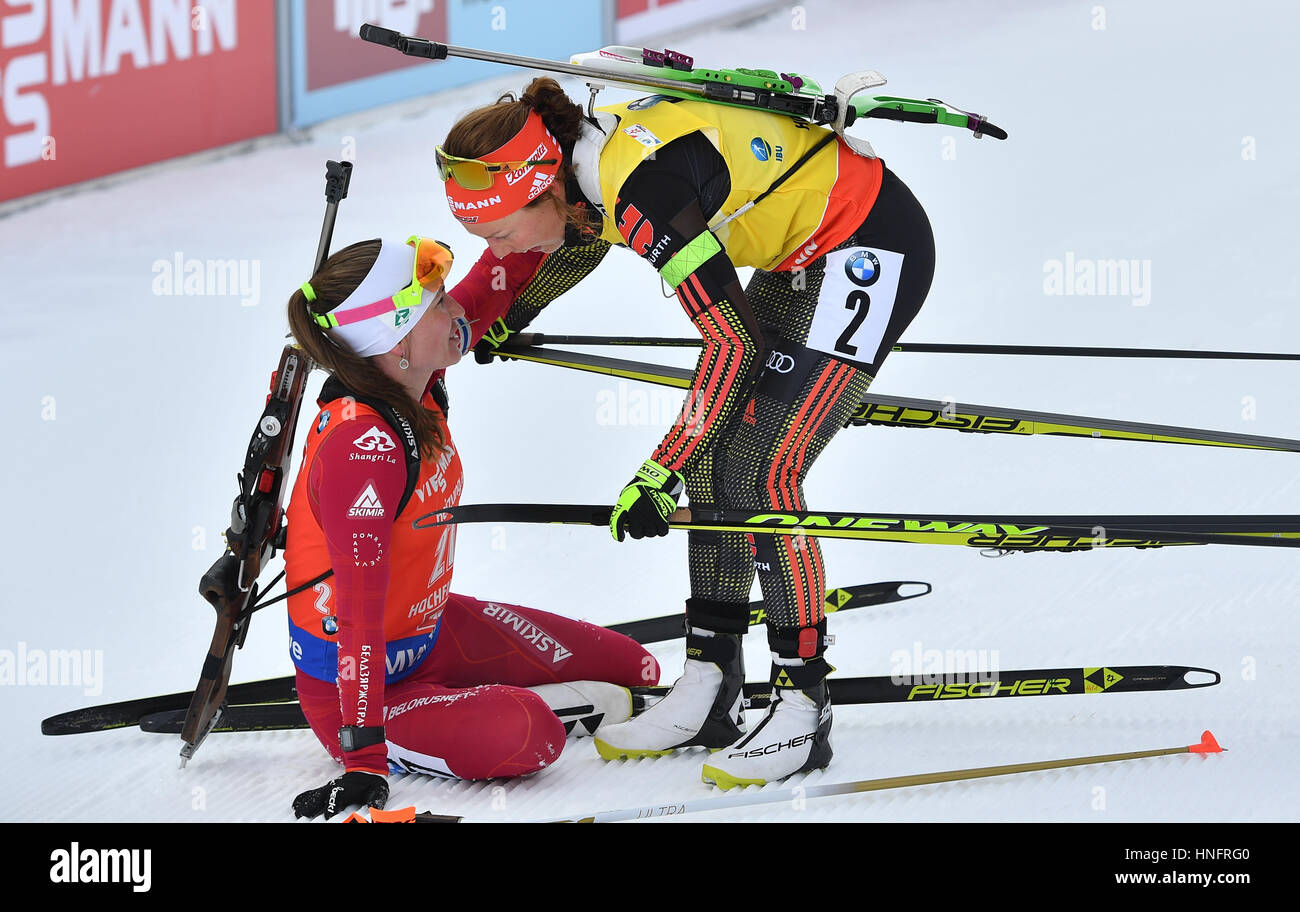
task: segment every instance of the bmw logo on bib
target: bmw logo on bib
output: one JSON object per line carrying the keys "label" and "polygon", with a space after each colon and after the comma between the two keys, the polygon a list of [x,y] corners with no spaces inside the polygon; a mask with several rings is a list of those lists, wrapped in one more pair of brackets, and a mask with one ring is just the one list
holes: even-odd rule
{"label": "bmw logo on bib", "polygon": [[771,146],[762,137],[754,137],[751,141],[751,150],[754,155],[760,162],[764,162],[768,161],[771,155]]}
{"label": "bmw logo on bib", "polygon": [[876,255],[867,249],[855,252],[849,256],[845,263],[845,270],[848,277],[855,285],[866,287],[875,283],[880,275],[880,262]]}

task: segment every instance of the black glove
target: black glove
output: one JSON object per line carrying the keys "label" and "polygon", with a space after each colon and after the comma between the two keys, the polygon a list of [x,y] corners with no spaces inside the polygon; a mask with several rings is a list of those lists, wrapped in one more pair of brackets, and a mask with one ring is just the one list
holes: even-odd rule
{"label": "black glove", "polygon": [[328,820],[335,814],[352,805],[384,809],[389,793],[386,777],[366,772],[350,771],[320,787],[303,792],[294,799],[293,806],[296,818],[313,818],[323,815]]}
{"label": "black glove", "polygon": [[513,332],[506,325],[503,318],[499,318],[490,325],[473,350],[476,362],[480,364],[486,364],[494,360],[494,354]]}

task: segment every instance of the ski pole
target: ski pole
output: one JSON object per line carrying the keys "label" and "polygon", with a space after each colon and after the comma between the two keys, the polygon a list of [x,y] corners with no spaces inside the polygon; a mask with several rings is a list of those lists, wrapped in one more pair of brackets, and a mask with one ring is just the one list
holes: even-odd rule
{"label": "ski pole", "polygon": [[[1191,428],[944,401],[880,395],[866,395],[849,420],[849,424],[915,428],[933,428],[993,434],[1040,435],[1293,452],[1300,452],[1300,440]],[[688,369],[548,347],[504,346],[494,353],[501,360],[518,360],[683,389],[689,388],[693,371]]]}
{"label": "ski pole", "polygon": [[[1079,551],[1118,547],[1144,548],[1212,544],[1293,548],[1300,547],[1300,515],[1231,516],[1161,515],[1099,515],[1019,516],[813,512],[808,510],[766,511],[705,510],[683,506],[666,517],[673,530],[726,531],[971,547],[999,551]],[[426,529],[461,523],[518,523],[608,526],[612,509],[609,505],[528,503],[456,505],[415,518],[413,529]]]}
{"label": "ski pole", "polygon": [[[734,795],[596,812],[577,816],[527,822],[548,823],[562,822],[589,823],[639,820],[772,803],[795,802],[810,798],[837,796],[999,776],[1188,753],[1197,754],[1222,753],[1223,749],[1209,730],[1205,730],[1197,744],[1166,748],[994,766],[862,780],[824,785],[799,786],[772,792],[751,791],[745,787]],[[427,814],[416,815],[416,822],[466,822],[464,817]]]}
{"label": "ski pole", "polygon": [[[1177,359],[1300,361],[1300,353],[1287,353],[1141,348],[943,343],[920,343],[898,342],[890,348],[890,352],[919,353],[1023,355],[1036,356]],[[538,348],[550,345],[667,347],[703,347],[701,338],[665,337],[633,337],[555,334],[524,332],[510,336],[510,346]]]}

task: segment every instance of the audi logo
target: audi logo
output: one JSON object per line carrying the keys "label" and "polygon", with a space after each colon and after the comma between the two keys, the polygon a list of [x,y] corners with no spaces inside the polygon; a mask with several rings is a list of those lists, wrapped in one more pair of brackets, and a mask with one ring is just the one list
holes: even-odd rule
{"label": "audi logo", "polygon": [[788,373],[793,369],[795,362],[793,357],[778,351],[772,351],[769,356],[766,363],[767,368],[783,374]]}

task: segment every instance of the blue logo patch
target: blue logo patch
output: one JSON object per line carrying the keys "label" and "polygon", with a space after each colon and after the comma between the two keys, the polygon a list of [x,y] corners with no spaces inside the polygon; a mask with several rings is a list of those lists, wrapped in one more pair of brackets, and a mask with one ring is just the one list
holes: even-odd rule
{"label": "blue logo patch", "polygon": [[764,162],[768,161],[771,156],[772,149],[769,143],[761,137],[755,137],[751,140],[750,149],[758,161]]}
{"label": "blue logo patch", "polygon": [[845,265],[845,271],[848,278],[856,285],[866,287],[875,283],[880,275],[881,264],[875,254],[868,250],[860,250],[851,254],[847,259]]}
{"label": "blue logo patch", "polygon": [[329,410],[324,410],[321,414],[316,430],[318,434],[322,433],[324,429],[330,420],[331,414]]}
{"label": "blue logo patch", "polygon": [[460,338],[460,350],[462,355],[468,354],[471,347],[470,343],[472,338],[471,327],[470,323],[463,317],[457,317],[454,324]]}

